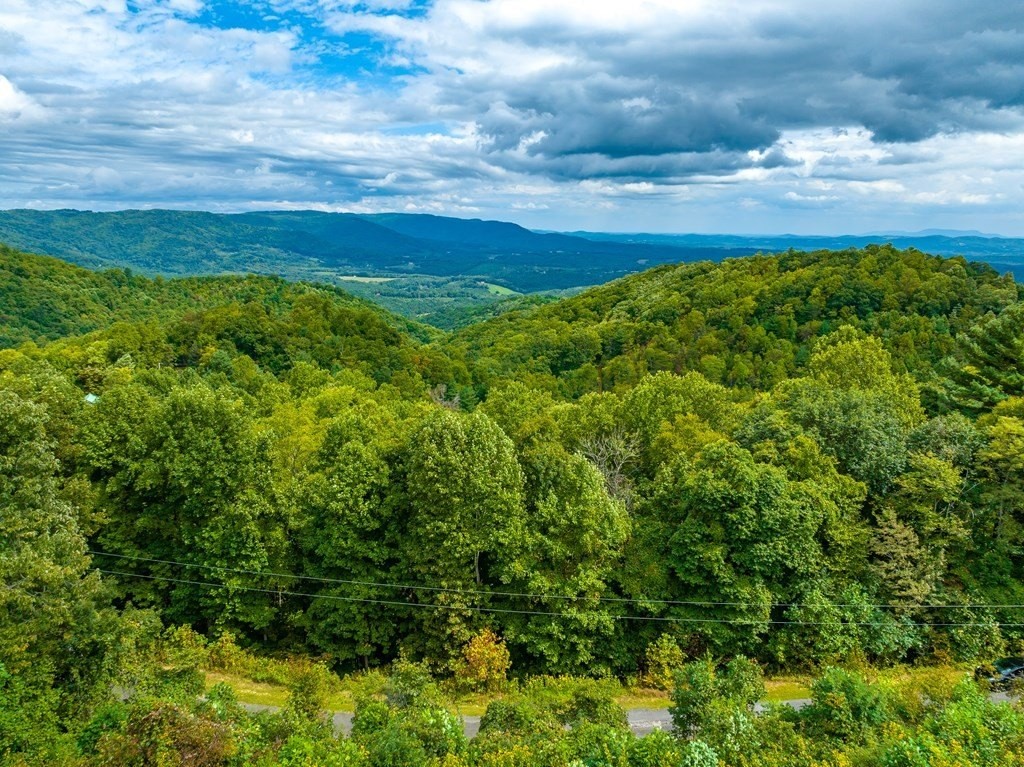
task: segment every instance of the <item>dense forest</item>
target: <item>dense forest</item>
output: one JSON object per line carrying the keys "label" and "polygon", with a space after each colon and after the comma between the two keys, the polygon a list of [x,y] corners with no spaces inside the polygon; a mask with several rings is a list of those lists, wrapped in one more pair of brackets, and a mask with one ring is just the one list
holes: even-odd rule
{"label": "dense forest", "polygon": [[[389,313],[336,288],[269,277],[148,278],[118,269],[99,273],[4,248],[0,257],[0,754],[14,764],[655,765],[1012,765],[1024,760],[1024,712],[989,700],[972,681],[935,676],[920,684],[867,684],[864,670],[904,663],[976,663],[1024,650],[1024,298],[1015,280],[981,264],[882,245],[859,250],[798,252],[658,267],[555,302],[524,306],[445,334]],[[250,716],[223,685],[204,691],[199,667],[284,655],[308,659],[282,712]],[[602,681],[629,677],[671,690],[675,733],[634,738]],[[352,737],[335,739],[322,717],[324,674],[352,672],[380,681],[358,700]],[[469,744],[437,693],[446,681],[505,691],[486,710],[479,737]],[[755,716],[765,670],[814,672],[813,703],[799,712],[775,706]]]}

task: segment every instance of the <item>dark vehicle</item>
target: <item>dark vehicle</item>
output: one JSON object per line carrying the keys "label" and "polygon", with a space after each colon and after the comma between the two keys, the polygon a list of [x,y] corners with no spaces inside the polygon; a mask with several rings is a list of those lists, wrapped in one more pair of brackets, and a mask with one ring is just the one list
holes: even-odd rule
{"label": "dark vehicle", "polygon": [[1024,657],[1011,657],[997,660],[992,663],[978,668],[975,673],[975,678],[979,681],[985,681],[994,689],[1009,689],[1018,680],[1024,680]]}

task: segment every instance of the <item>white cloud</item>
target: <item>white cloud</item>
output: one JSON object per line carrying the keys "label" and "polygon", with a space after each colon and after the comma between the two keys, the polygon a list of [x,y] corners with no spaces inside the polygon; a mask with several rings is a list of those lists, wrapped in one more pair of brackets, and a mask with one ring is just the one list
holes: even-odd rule
{"label": "white cloud", "polygon": [[0,74],[0,120],[6,121],[20,119],[27,119],[41,114],[41,110],[38,104],[31,98],[19,90],[4,76]]}
{"label": "white cloud", "polygon": [[[574,0],[438,0],[425,12],[412,13],[412,0],[259,0],[258,10],[281,21],[258,29],[205,26],[200,0],[150,0],[144,3],[94,2],[6,0],[0,14],[0,205],[164,206],[228,209],[274,206],[346,207],[357,210],[408,209],[514,217],[531,226],[674,230],[723,228],[832,230],[878,228],[890,218],[941,216],[945,225],[1024,232],[1017,212],[1024,200],[1023,34],[1016,29],[1024,13],[1022,0],[963,4],[945,0],[840,4],[803,0],[639,0],[629,3]],[[347,70],[317,63],[325,51],[344,59],[348,42],[323,34],[320,23],[337,34],[354,31],[378,36],[384,43]],[[408,70],[388,78],[385,63]]]}

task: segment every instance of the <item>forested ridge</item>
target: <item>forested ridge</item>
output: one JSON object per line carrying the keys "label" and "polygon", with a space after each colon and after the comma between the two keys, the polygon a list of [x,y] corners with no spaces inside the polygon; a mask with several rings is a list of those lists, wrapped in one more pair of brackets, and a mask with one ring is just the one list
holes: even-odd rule
{"label": "forested ridge", "polygon": [[[798,252],[656,268],[556,302],[505,313],[446,335],[392,315],[334,288],[263,277],[152,279],[117,270],[97,273],[8,249],[0,252],[0,755],[14,764],[663,765],[1018,765],[1024,757],[1024,714],[989,702],[970,680],[869,686],[856,670],[905,663],[975,663],[1024,650],[1024,306],[1019,284],[984,265],[874,245],[863,250]],[[292,700],[280,715],[248,716],[223,686],[204,692],[201,667],[225,668],[266,656],[299,658]],[[598,680],[630,678],[672,690],[676,734],[635,740]],[[368,678],[351,739],[335,740],[318,717],[329,672]],[[809,709],[753,716],[765,669],[820,673]],[[480,738],[468,745],[440,700],[445,684],[505,693],[488,708]]]}
{"label": "forested ridge", "polygon": [[567,396],[633,386],[650,371],[699,372],[711,381],[744,390],[766,390],[792,376],[806,363],[812,340],[842,326],[855,327],[878,337],[892,354],[895,369],[912,372],[921,381],[932,374],[935,363],[952,352],[954,339],[987,313],[996,312],[1019,297],[1018,284],[983,264],[935,257],[913,250],[900,251],[888,246],[870,246],[864,250],[801,252],[659,267],[587,291],[582,295],[533,311],[508,313],[492,322],[473,325],[451,338],[450,353],[475,358],[474,375],[481,382],[510,376]]}
{"label": "forested ridge", "polygon": [[486,279],[525,293],[598,284],[641,269],[644,265],[752,253],[756,248],[676,247],[659,245],[595,241],[566,235],[536,233],[509,222],[470,220],[423,214],[391,214],[365,215],[311,211],[258,211],[234,214],[158,209],[99,212],[68,210],[0,210],[0,241],[26,250],[59,256],[82,266],[130,268],[151,275],[216,275],[235,272],[254,272],[307,280],[316,277],[329,282],[342,275],[361,274],[392,276],[410,275]]}

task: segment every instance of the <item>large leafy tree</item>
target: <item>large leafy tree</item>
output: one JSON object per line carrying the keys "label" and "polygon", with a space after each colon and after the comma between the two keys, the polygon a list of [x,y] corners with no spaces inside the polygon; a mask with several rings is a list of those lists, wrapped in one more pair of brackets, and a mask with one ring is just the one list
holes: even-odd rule
{"label": "large leafy tree", "polygon": [[481,621],[472,609],[488,603],[483,592],[500,583],[500,571],[521,547],[524,536],[523,474],[517,460],[513,443],[492,420],[482,413],[465,414],[438,407],[409,440],[404,470],[407,513],[401,542],[403,559],[410,577],[427,586],[451,590],[419,595],[422,601],[436,606],[420,608],[428,652],[435,657],[445,657],[466,642]]}
{"label": "large leafy tree", "polygon": [[109,606],[110,593],[91,564],[79,525],[80,512],[61,486],[60,467],[46,432],[47,412],[43,406],[24,399],[9,390],[0,388],[0,689],[0,697],[16,696],[17,705],[34,720],[33,726],[16,734],[5,729],[12,721],[0,715],[0,756],[42,733],[37,727],[55,726],[58,714],[66,725],[87,711],[91,704],[109,695],[122,635],[119,617]]}
{"label": "large leafy tree", "polygon": [[503,557],[502,580],[519,591],[537,596],[518,602],[524,610],[557,612],[562,616],[551,620],[535,620],[527,616],[511,616],[505,621],[510,639],[518,643],[545,668],[555,671],[578,673],[596,669],[608,655],[600,641],[611,633],[614,625],[608,605],[597,600],[607,595],[630,530],[630,520],[622,504],[609,497],[602,474],[582,456],[568,454],[558,445],[533,446],[521,457],[527,476],[527,510],[522,542],[510,557]]}
{"label": "large leafy tree", "polygon": [[820,571],[824,561],[821,534],[831,507],[813,488],[789,480],[783,469],[756,462],[751,454],[733,443],[721,440],[704,448],[692,461],[683,459],[669,466],[660,474],[652,499],[652,513],[672,523],[665,553],[683,603],[672,612],[692,633],[705,636],[718,650],[729,651],[755,647],[756,638],[768,629],[773,603],[790,601],[801,583]]}
{"label": "large leafy tree", "polygon": [[[109,520],[98,539],[106,551],[127,557],[185,563],[181,565],[130,559],[116,560],[117,568],[160,580],[126,576],[121,583],[124,595],[162,606],[170,620],[213,626],[266,629],[276,618],[271,595],[247,591],[259,571],[266,570],[284,546],[284,526],[275,523],[271,460],[265,435],[258,434],[240,402],[198,383],[174,386],[161,397],[133,384],[106,393],[96,408],[91,426],[90,458],[103,492],[101,502]],[[257,587],[266,589],[267,581],[260,580]],[[222,584],[218,586],[199,585],[195,582]]]}
{"label": "large leafy tree", "polygon": [[852,328],[844,328],[818,342],[809,364],[809,375],[786,382],[775,389],[774,399],[794,424],[814,438],[824,450],[836,458],[841,471],[865,483],[876,495],[887,491],[907,464],[907,442],[912,429],[924,420],[918,389],[910,376],[893,373],[891,356],[876,339],[865,336]]}
{"label": "large leafy tree", "polygon": [[404,609],[394,605],[407,599],[406,590],[368,584],[407,581],[402,559],[399,521],[401,493],[397,494],[394,475],[400,427],[393,415],[365,400],[358,402],[358,409],[346,410],[334,418],[323,444],[312,461],[313,472],[305,478],[299,491],[300,505],[298,539],[304,574],[341,582],[324,584],[316,590],[322,598],[312,600],[302,620],[311,642],[345,664],[358,659],[365,665],[377,658],[390,657],[407,620]]}
{"label": "large leafy tree", "polygon": [[493,392],[483,408],[512,437],[525,479],[525,521],[522,541],[501,564],[500,579],[518,592],[535,596],[516,600],[515,606],[525,611],[554,612],[561,614],[551,620],[535,620],[532,616],[510,614],[504,621],[507,637],[543,668],[574,673],[598,668],[608,657],[606,641],[613,628],[612,612],[599,598],[609,593],[632,525],[624,503],[612,497],[615,487],[609,465],[597,466],[591,461],[596,457],[582,446],[580,452],[570,454],[563,445],[562,431],[566,420],[575,417],[543,393],[514,384]]}

